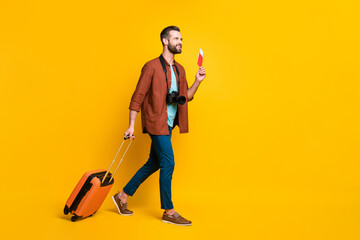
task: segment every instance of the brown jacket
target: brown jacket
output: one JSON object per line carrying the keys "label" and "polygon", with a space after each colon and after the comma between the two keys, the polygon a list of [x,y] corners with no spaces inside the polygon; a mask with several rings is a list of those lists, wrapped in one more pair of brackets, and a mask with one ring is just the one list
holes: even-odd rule
{"label": "brown jacket", "polygon": [[[134,93],[131,100],[129,109],[139,112],[141,108],[142,125],[143,133],[147,132],[154,135],[168,135],[169,133],[167,119],[167,115],[166,94],[168,93],[165,75],[159,57],[146,63],[142,68],[141,75]],[[178,108],[174,124],[179,126],[180,133],[188,133],[188,98],[186,102],[183,106],[178,104]],[[183,67],[178,63],[174,61],[179,71],[180,79],[180,95],[187,97],[188,84],[187,83],[185,71]],[[171,73],[170,66],[165,59],[167,71],[167,77],[169,81],[169,88],[171,85]],[[175,74],[178,79],[176,71]]]}

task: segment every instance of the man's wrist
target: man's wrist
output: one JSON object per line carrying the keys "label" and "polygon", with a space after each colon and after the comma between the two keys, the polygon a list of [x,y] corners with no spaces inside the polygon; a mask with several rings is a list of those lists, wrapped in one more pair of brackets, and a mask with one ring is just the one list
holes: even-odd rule
{"label": "man's wrist", "polygon": [[201,79],[200,81],[197,77],[195,80],[195,83],[200,84],[201,83]]}

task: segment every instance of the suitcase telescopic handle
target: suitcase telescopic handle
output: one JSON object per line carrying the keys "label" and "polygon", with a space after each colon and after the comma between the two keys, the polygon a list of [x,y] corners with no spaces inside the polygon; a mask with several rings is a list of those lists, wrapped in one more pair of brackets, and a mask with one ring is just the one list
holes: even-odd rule
{"label": "suitcase telescopic handle", "polygon": [[102,181],[102,185],[103,184],[110,170],[115,162],[116,159],[122,147],[126,140],[130,138],[130,141],[123,155],[116,168],[109,181],[110,183],[113,178],[118,168],[123,160],[123,159],[129,148],[133,140],[131,139],[129,135],[126,135],[116,154],[109,167]]}

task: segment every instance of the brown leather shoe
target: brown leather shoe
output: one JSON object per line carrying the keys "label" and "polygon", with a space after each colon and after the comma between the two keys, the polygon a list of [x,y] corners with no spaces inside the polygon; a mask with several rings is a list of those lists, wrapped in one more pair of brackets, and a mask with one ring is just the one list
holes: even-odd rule
{"label": "brown leather shoe", "polygon": [[115,194],[112,198],[115,204],[116,205],[120,215],[130,216],[133,215],[133,211],[128,210],[127,207],[127,203],[122,203],[118,192],[117,194]]}
{"label": "brown leather shoe", "polygon": [[179,214],[176,211],[174,214],[170,215],[166,214],[166,210],[163,214],[162,218],[162,222],[170,223],[172,224],[184,226],[191,226],[192,224],[192,222],[184,218]]}

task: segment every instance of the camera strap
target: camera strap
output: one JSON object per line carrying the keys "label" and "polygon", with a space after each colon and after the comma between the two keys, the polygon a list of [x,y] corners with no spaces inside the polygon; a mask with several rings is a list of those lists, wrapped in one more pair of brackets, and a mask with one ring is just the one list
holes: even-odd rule
{"label": "camera strap", "polygon": [[[159,58],[164,72],[165,73],[167,88],[169,92],[170,90],[168,84],[167,72],[166,67],[165,60],[163,56],[162,57],[162,53]],[[178,77],[177,81],[178,83],[178,91],[180,94],[180,82],[179,71],[176,65],[174,64]]]}

